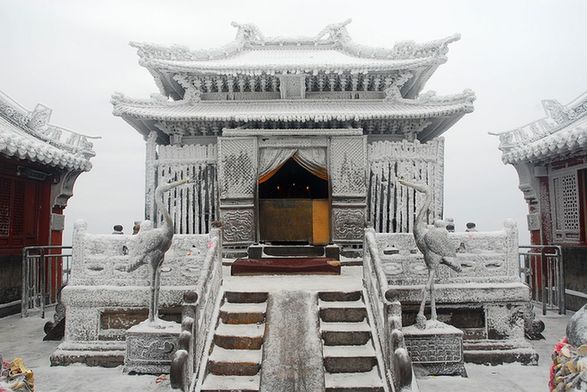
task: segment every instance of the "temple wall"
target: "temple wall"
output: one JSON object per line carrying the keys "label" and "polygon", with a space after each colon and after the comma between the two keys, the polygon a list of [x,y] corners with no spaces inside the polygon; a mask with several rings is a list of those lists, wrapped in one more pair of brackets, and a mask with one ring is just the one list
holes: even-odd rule
{"label": "temple wall", "polygon": [[151,138],[147,143],[145,218],[152,220],[154,216],[159,224],[163,219],[162,213],[158,211],[153,197],[155,189],[159,183],[189,178],[193,178],[195,182],[183,185],[165,194],[164,203],[171,215],[174,222],[175,232],[179,234],[204,234],[210,231],[211,223],[219,218],[217,180],[216,144],[157,145]]}
{"label": "temple wall", "polygon": [[428,223],[433,223],[434,219],[442,218],[443,208],[444,138],[437,138],[423,144],[417,141],[378,141],[369,143],[368,150],[369,171],[367,181],[368,190],[367,215],[369,220],[377,232],[384,233],[408,233],[412,231],[415,213],[424,200],[423,194],[397,184],[397,178],[403,178],[426,184],[431,187],[433,194],[433,201],[428,218]]}

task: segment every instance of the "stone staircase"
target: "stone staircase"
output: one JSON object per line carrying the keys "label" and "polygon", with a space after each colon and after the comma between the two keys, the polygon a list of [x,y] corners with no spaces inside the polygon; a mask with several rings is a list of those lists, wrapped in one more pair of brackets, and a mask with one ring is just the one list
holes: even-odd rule
{"label": "stone staircase", "polygon": [[264,292],[238,292],[230,291],[225,293],[207,362],[202,385],[197,390],[204,392],[238,391],[245,392],[258,392],[260,387],[260,375],[263,353],[263,345],[265,333],[265,324],[268,294]]}
{"label": "stone staircase", "polygon": [[319,292],[319,307],[320,331],[323,342],[323,359],[325,374],[325,392],[382,392],[386,390],[381,374],[382,365],[376,351],[366,304],[361,291],[354,291],[350,292]]}

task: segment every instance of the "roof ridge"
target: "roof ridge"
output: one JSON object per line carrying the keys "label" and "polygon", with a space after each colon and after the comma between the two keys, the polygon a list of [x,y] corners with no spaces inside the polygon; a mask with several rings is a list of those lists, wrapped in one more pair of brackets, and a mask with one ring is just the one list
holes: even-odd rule
{"label": "roof ridge", "polygon": [[348,19],[342,22],[329,24],[314,36],[300,37],[265,37],[256,25],[251,23],[243,24],[232,22],[232,26],[238,29],[235,39],[226,45],[216,48],[192,50],[183,45],[163,45],[145,42],[130,41],[130,46],[137,48],[139,56],[143,62],[152,59],[158,59],[182,61],[204,61],[221,59],[231,57],[243,50],[265,48],[269,46],[308,46],[314,48],[321,48],[338,49],[349,55],[362,58],[397,60],[402,59],[414,59],[428,57],[443,57],[448,51],[448,44],[460,40],[460,34],[454,34],[444,38],[418,44],[414,41],[399,41],[391,48],[379,48],[355,43],[350,36],[346,27],[352,20]]}

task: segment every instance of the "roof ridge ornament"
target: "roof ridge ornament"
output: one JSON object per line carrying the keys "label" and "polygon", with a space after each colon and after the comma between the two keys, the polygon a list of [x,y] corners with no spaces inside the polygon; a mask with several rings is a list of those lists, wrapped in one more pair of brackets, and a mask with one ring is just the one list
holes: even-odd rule
{"label": "roof ridge ornament", "polygon": [[[346,26],[352,22],[352,18],[349,18],[342,22],[329,24],[324,28],[315,36],[313,40],[315,45],[317,45],[319,41],[323,40],[323,41],[335,43],[341,43],[350,42],[351,38],[346,28]],[[322,39],[327,36],[324,40]]]}
{"label": "roof ridge ornament", "polygon": [[265,38],[258,27],[254,24],[249,23],[245,24],[240,24],[234,21],[230,25],[238,29],[236,37],[236,41],[242,42],[244,44],[248,43],[259,44],[263,45],[265,42]]}

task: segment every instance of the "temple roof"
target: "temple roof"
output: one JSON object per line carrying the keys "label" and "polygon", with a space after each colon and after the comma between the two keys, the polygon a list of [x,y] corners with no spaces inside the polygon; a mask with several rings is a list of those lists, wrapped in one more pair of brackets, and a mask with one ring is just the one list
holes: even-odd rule
{"label": "temple roof", "polygon": [[512,130],[492,135],[499,136],[500,142],[499,150],[503,151],[502,159],[504,163],[514,164],[520,162],[538,162],[559,159],[563,159],[579,152],[587,152],[587,91],[567,105],[562,105],[556,100],[544,100],[542,103],[547,116],[541,119]]}
{"label": "temple roof", "polygon": [[[398,98],[393,100],[314,100],[310,99],[290,100],[242,101],[200,101],[195,103],[187,101],[170,101],[162,97],[145,100],[130,99],[121,94],[115,94],[112,99],[114,107],[113,113],[128,120],[132,118],[143,120],[178,121],[223,121],[246,122],[254,121],[269,122],[273,121],[296,122],[356,121],[382,119],[424,119],[450,117],[456,120],[465,114],[473,111],[474,95],[469,89],[461,94],[444,97],[437,97],[433,94],[427,94],[418,99],[412,100]],[[140,133],[147,134],[148,129],[139,129]]]}
{"label": "temple roof", "polygon": [[412,82],[410,98],[416,95],[438,66],[447,60],[448,45],[461,37],[457,34],[435,41],[419,44],[412,41],[397,42],[392,48],[380,48],[367,46],[356,43],[352,40],[346,28],[351,19],[343,22],[329,25],[313,37],[286,38],[272,37],[265,37],[255,25],[232,23],[237,29],[236,39],[221,48],[202,50],[192,50],[183,46],[166,46],[149,43],[130,42],[132,46],[137,48],[141,64],[153,74],[163,94],[174,95],[173,86],[173,75],[179,73],[199,73],[232,75],[241,74],[257,75],[263,73],[340,73],[346,70],[353,73],[382,72],[404,70],[412,70],[415,75]]}
{"label": "temple roof", "polygon": [[29,111],[0,91],[0,154],[13,158],[20,159],[62,169],[89,171],[92,166],[89,159],[95,155],[88,137],[63,128],[48,124],[52,110],[38,103],[33,111]]}

